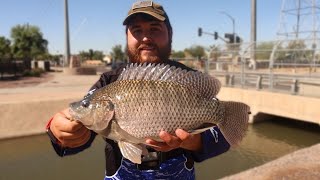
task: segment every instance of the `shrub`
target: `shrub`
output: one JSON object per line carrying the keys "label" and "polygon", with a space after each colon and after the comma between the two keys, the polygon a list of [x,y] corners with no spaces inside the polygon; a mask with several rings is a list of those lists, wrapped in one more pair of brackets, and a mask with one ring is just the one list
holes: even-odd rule
{"label": "shrub", "polygon": [[25,76],[36,77],[40,77],[42,73],[46,72],[41,68],[33,68],[35,69],[27,70],[25,71],[23,75]]}

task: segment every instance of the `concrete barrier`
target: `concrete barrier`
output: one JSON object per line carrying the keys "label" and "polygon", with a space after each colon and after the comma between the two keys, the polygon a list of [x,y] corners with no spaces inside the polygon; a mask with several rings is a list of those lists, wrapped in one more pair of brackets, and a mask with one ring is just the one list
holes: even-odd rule
{"label": "concrete barrier", "polygon": [[267,163],[258,167],[253,168],[237,174],[223,178],[221,180],[238,180],[257,179],[261,180],[282,179],[293,179],[297,180],[300,179],[304,179],[313,180],[320,179],[320,144],[316,144],[316,145],[306,148],[297,151],[275,160]]}
{"label": "concrete barrier", "polygon": [[54,114],[54,113],[58,112],[67,107],[69,103],[76,99],[59,99],[57,100],[35,101],[24,102],[6,103],[0,103],[0,112],[1,116],[0,123],[0,139],[18,137],[31,135],[40,134],[45,132],[45,126],[47,122]]}

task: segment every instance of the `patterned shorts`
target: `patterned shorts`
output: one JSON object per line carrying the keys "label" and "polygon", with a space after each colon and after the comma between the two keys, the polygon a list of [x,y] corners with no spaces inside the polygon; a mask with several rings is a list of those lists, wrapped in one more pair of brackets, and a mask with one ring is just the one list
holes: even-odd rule
{"label": "patterned shorts", "polygon": [[110,176],[105,176],[105,180],[149,180],[160,179],[191,180],[195,180],[195,175],[194,168],[193,166],[190,170],[186,165],[187,159],[184,155],[181,155],[163,162],[160,166],[159,170],[141,170],[137,169],[137,166],[126,159],[122,159],[121,164],[119,168],[114,175]]}

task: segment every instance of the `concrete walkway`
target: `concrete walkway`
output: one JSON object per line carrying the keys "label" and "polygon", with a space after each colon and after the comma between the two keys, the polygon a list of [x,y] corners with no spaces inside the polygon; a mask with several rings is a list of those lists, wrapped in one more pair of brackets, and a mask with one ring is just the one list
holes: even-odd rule
{"label": "concrete walkway", "polygon": [[67,107],[69,103],[82,98],[93,84],[99,79],[98,75],[87,76],[77,75],[68,75],[56,72],[51,74],[53,74],[54,78],[47,82],[32,87],[10,88],[0,88],[0,112],[1,116],[0,121],[0,139],[16,137],[44,133],[46,123],[55,113],[60,111]]}

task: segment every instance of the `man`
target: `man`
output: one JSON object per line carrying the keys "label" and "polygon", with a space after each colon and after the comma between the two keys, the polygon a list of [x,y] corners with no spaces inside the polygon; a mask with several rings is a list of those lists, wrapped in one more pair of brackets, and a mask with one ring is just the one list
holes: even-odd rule
{"label": "man", "polygon": [[[159,142],[147,138],[146,143],[151,145],[155,148],[149,148],[149,155],[142,157],[142,165],[134,164],[128,160],[123,158],[117,145],[114,141],[106,139],[106,146],[105,150],[106,160],[106,170],[105,179],[195,179],[194,166],[194,161],[199,162],[218,155],[227,151],[230,147],[216,126],[207,131],[196,135],[192,135],[181,129],[177,129],[174,135],[161,131],[158,136],[165,142]],[[133,5],[123,23],[126,27],[127,47],[127,52],[130,62],[139,63],[149,62],[154,63],[164,63],[191,71],[192,69],[182,64],[168,59],[171,51],[172,33],[172,28],[168,17],[162,6],[151,1],[139,1]],[[85,127],[81,123],[74,121],[69,121],[70,116],[68,108],[54,115],[47,125],[47,131],[51,139],[54,148],[59,156],[74,154],[79,152],[89,147],[95,138],[96,134]],[[99,80],[94,84],[89,93],[106,85],[116,80],[124,67],[120,67],[112,71],[102,74]]]}

